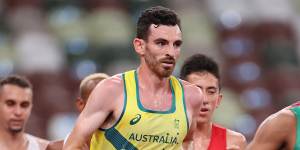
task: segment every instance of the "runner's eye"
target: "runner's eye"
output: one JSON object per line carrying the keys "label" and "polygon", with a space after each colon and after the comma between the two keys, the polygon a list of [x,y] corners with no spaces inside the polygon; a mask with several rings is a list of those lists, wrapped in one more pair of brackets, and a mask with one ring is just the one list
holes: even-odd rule
{"label": "runner's eye", "polygon": [[15,101],[11,100],[7,100],[6,102],[5,100],[5,104],[10,107],[15,105],[16,104]]}

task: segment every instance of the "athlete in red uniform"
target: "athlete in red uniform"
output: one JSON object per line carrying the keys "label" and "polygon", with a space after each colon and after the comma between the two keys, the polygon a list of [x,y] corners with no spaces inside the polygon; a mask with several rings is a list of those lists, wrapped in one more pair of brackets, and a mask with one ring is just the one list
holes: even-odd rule
{"label": "athlete in red uniform", "polygon": [[220,103],[222,98],[222,94],[220,92],[220,81],[219,69],[217,63],[213,60],[201,54],[195,54],[186,60],[181,70],[180,74],[181,78],[190,82],[201,88],[206,97],[203,102],[201,110],[198,114],[196,126],[193,131],[193,136],[188,139],[184,144],[184,149],[207,150],[229,150],[236,150],[245,149],[246,145],[246,141],[244,136],[239,133],[219,126],[212,123],[212,116],[214,111]]}
{"label": "athlete in red uniform", "polygon": [[208,150],[221,150],[226,149],[226,144],[227,146],[226,141],[227,141],[226,138],[226,128],[224,128],[220,126],[213,124],[212,123],[211,135],[210,142],[208,148]]}

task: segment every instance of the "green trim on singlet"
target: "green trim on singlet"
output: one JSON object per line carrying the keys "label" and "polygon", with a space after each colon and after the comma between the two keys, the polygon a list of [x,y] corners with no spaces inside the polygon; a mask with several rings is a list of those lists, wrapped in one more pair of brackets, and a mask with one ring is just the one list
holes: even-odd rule
{"label": "green trim on singlet", "polygon": [[182,91],[182,97],[184,108],[184,110],[186,118],[187,122],[186,120],[187,124],[187,132],[189,129],[189,121],[187,113],[186,105],[185,96],[184,89],[182,83],[179,79],[175,78],[179,81]]}
{"label": "green trim on singlet", "polygon": [[136,150],[138,149],[123,136],[118,132],[119,131],[114,128],[112,128],[107,130],[106,130],[105,134],[105,138],[118,150]]}
{"label": "green trim on singlet", "polygon": [[122,102],[124,102],[123,106],[124,104],[122,112],[119,118],[115,124],[111,127],[107,129],[99,128],[100,131],[105,131],[115,127],[120,121],[122,118],[125,112],[127,103],[127,92],[125,78],[125,73],[123,73],[122,76],[124,88],[123,87],[124,91],[124,101]]}
{"label": "green trim on singlet", "polygon": [[137,71],[135,69],[134,73],[136,86],[136,97],[139,109],[142,111],[150,113],[166,114],[174,113],[176,109],[175,99],[175,95],[174,91],[173,86],[171,83],[171,79],[170,78],[170,83],[172,95],[172,105],[170,109],[166,111],[159,111],[151,110],[144,108],[142,104],[141,103],[139,93],[139,88]]}
{"label": "green trim on singlet", "polygon": [[297,122],[296,120],[297,127],[296,125],[296,140],[294,148],[294,150],[300,150],[300,107],[298,106],[299,107],[294,107],[289,109],[295,114]]}

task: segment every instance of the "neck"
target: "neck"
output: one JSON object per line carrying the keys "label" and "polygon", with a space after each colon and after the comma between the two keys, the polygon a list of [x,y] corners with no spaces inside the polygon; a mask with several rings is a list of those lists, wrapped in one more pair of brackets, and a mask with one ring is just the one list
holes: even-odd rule
{"label": "neck", "polygon": [[26,145],[26,138],[24,132],[14,133],[10,132],[6,130],[4,131],[0,131],[0,149],[15,149],[12,147],[23,147],[21,146]]}
{"label": "neck", "polygon": [[197,126],[194,132],[193,136],[193,140],[192,144],[195,150],[196,149],[203,150],[208,148],[211,139],[212,127],[212,122],[208,121],[210,122],[204,123],[197,123]]}
{"label": "neck", "polygon": [[197,123],[197,125],[195,135],[197,136],[201,136],[203,138],[209,138],[211,137],[212,129],[212,122],[208,122],[206,123]]}
{"label": "neck", "polygon": [[169,89],[169,78],[171,77],[160,77],[145,65],[141,65],[137,70],[137,73],[139,81],[139,85],[143,87],[147,87],[147,89],[150,89],[155,91],[159,91],[161,89]]}

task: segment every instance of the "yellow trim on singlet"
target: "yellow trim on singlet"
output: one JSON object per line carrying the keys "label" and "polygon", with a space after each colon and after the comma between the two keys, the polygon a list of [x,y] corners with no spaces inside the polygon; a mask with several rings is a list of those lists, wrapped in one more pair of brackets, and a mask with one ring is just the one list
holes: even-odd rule
{"label": "yellow trim on singlet", "polygon": [[172,107],[166,111],[154,111],[145,109],[140,102],[138,86],[137,72],[134,70],[123,73],[124,89],[124,106],[122,115],[114,126],[108,129],[96,131],[91,141],[91,150],[96,150],[127,149],[125,150],[133,149],[150,150],[175,149],[180,149],[182,142],[188,131],[188,121],[185,107],[184,92],[181,84],[179,80],[171,75],[170,80],[171,89],[173,94],[172,103]]}

